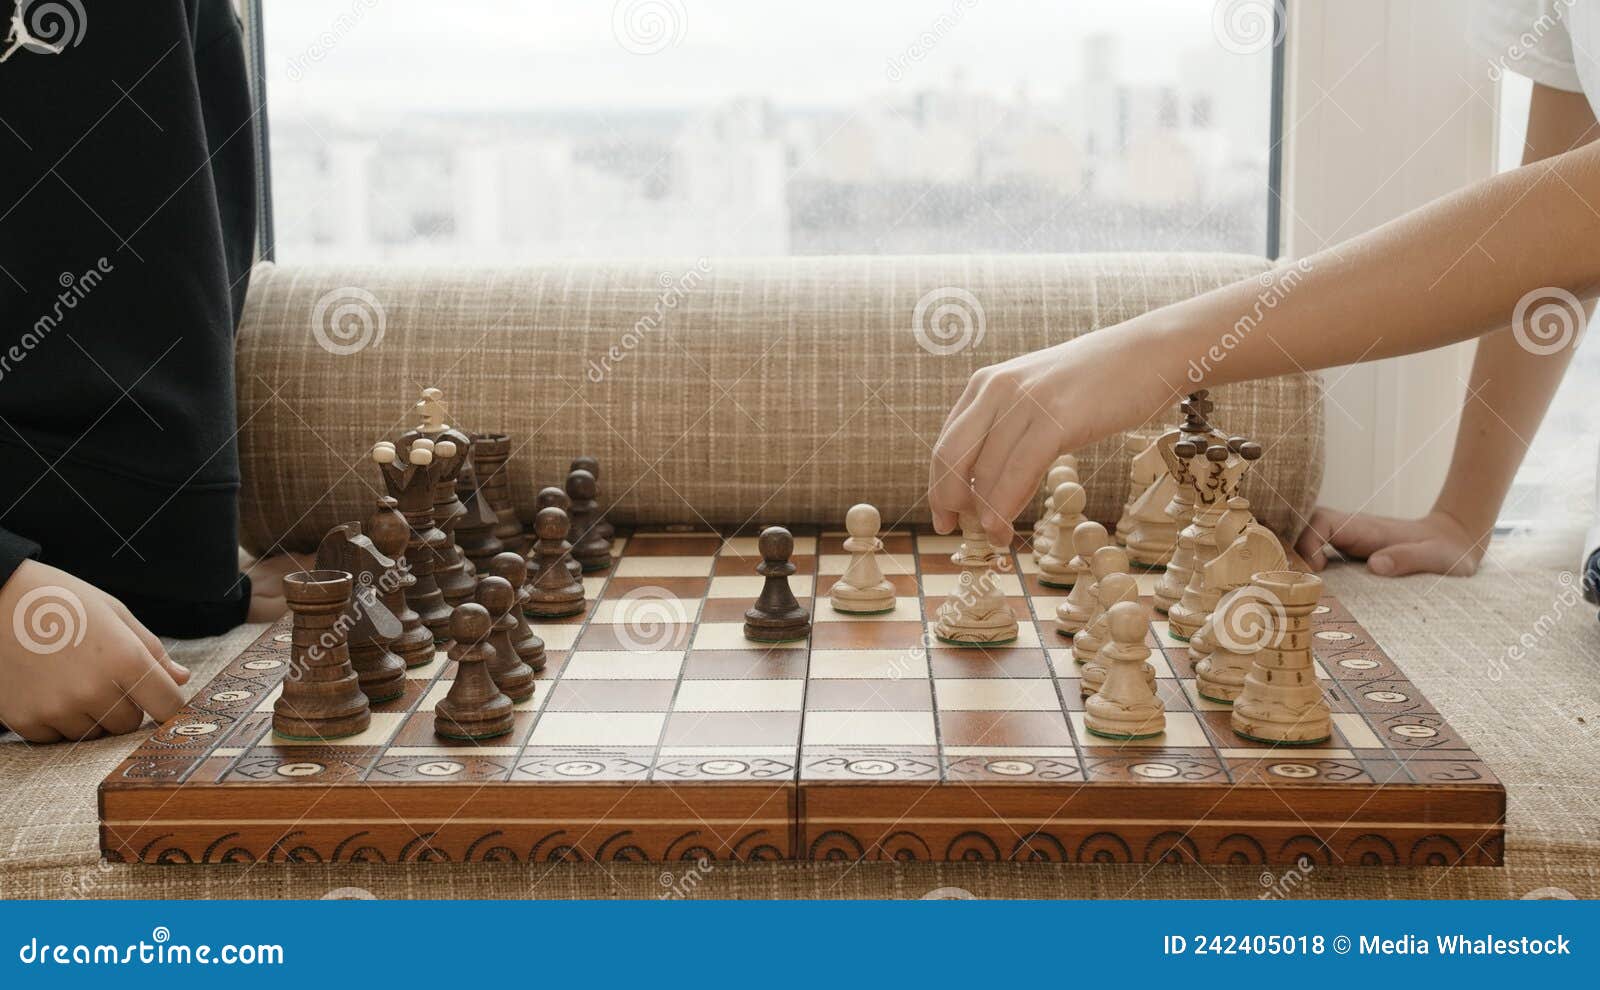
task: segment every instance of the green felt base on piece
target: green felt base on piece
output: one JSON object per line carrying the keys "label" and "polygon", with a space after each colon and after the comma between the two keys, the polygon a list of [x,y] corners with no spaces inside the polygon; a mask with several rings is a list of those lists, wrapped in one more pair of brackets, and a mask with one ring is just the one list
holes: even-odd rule
{"label": "green felt base on piece", "polygon": [[1137,561],[1130,560],[1130,566],[1143,571],[1155,573],[1164,572],[1167,568],[1167,564],[1147,564]]}
{"label": "green felt base on piece", "polygon": [[442,738],[474,742],[489,739],[499,738],[509,735],[510,731],[505,731],[483,734],[459,734],[442,731],[436,727],[435,734]]}
{"label": "green felt base on piece", "polygon": [[810,636],[809,632],[803,635],[782,637],[780,638],[765,638],[752,636],[748,633],[745,634],[745,638],[750,641],[766,644],[779,644],[793,642],[800,642],[805,640]]}
{"label": "green felt base on piece", "polygon": [[1204,700],[1218,704],[1230,706],[1234,705],[1234,700],[1223,699],[1210,696],[1201,691],[1196,687],[1196,693]]}
{"label": "green felt base on piece", "polygon": [[368,696],[369,705],[381,704],[398,699],[404,696],[404,687],[391,694],[379,697]]}
{"label": "green felt base on piece", "polygon": [[607,570],[612,567],[612,561],[608,560],[604,562],[590,563],[580,562],[580,568],[583,573],[593,573]]}
{"label": "green felt base on piece", "polygon": [[1157,604],[1153,604],[1152,608],[1155,613],[1164,616],[1168,615],[1168,608]]}
{"label": "green felt base on piece", "polygon": [[1098,737],[1121,741],[1131,741],[1152,738],[1164,734],[1164,730],[1150,733],[1134,734],[1116,734],[1097,730],[1086,725],[1085,727],[1088,733]]}
{"label": "green felt base on piece", "polygon": [[1240,738],[1272,747],[1280,747],[1299,748],[1320,746],[1330,741],[1332,735],[1314,739],[1293,741],[1274,740],[1257,737],[1241,732],[1234,727],[1233,733]]}
{"label": "green felt base on piece", "polygon": [[1186,643],[1190,642],[1190,639],[1175,632],[1174,632],[1169,625],[1168,633],[1169,638],[1180,643]]}
{"label": "green felt base on piece", "polygon": [[360,732],[346,733],[336,736],[300,736],[282,733],[274,729],[270,735],[274,738],[296,742],[315,742],[332,741],[352,737],[360,734]]}
{"label": "green felt base on piece", "polygon": [[845,614],[855,616],[888,614],[896,611],[896,606],[892,605],[888,608],[871,610],[858,610],[844,609],[840,608],[835,605],[831,605],[833,611],[840,614]]}
{"label": "green felt base on piece", "polygon": [[1001,646],[1016,642],[1018,637],[1014,636],[1007,639],[981,642],[961,641],[950,639],[935,633],[935,638],[940,642],[957,647],[978,648],[983,648]]}
{"label": "green felt base on piece", "polygon": [[586,610],[581,606],[576,609],[569,611],[558,613],[548,613],[542,614],[524,610],[524,616],[530,620],[536,621],[543,620],[563,618],[579,615]]}
{"label": "green felt base on piece", "polygon": [[1071,583],[1064,584],[1048,581],[1040,577],[1037,582],[1042,586],[1056,589],[1071,590],[1075,585]]}

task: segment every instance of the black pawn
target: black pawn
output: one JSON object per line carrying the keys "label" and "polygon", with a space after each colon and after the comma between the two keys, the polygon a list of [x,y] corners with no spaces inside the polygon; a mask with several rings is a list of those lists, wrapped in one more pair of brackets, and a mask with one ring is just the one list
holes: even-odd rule
{"label": "black pawn", "polygon": [[535,522],[535,539],[532,551],[533,573],[529,581],[529,599],[525,609],[528,615],[543,618],[555,618],[579,614],[584,610],[584,589],[581,581],[573,577],[565,564],[567,557],[565,535],[568,531],[568,519],[565,513],[553,506],[538,511]]}
{"label": "black pawn", "polygon": [[437,703],[435,711],[435,733],[442,737],[469,741],[496,737],[510,733],[514,726],[513,702],[497,688],[487,665],[496,655],[488,640],[494,626],[490,614],[483,606],[470,602],[455,607],[449,623],[451,639],[446,655],[457,664],[455,678],[446,696]]}
{"label": "black pawn", "polygon": [[569,539],[573,546],[572,554],[584,572],[602,571],[610,567],[612,543],[598,529],[598,504],[595,497],[597,489],[594,476],[584,469],[576,469],[569,473],[565,489],[571,501]]}
{"label": "black pawn", "polygon": [[[597,506],[602,497],[599,488],[600,473],[598,459],[591,455],[583,455],[573,459],[568,470],[584,469],[588,471],[596,479],[596,494]],[[595,528],[606,541],[614,541],[615,535],[615,528],[605,517],[603,508],[597,507]]]}
{"label": "black pawn", "polygon": [[517,589],[503,577],[489,576],[479,579],[474,599],[489,612],[493,623],[488,642],[494,649],[495,655],[488,663],[489,671],[497,687],[515,703],[526,700],[534,694],[534,671],[520,656],[516,650],[513,637],[516,631],[517,621],[513,614],[518,596]]}
{"label": "black pawn", "polygon": [[544,669],[546,665],[545,645],[542,639],[533,632],[523,613],[530,599],[530,590],[527,585],[528,570],[526,560],[516,552],[507,551],[496,555],[487,564],[490,573],[509,582],[516,592],[515,607],[511,610],[517,626],[512,634],[512,642],[517,655],[536,672]]}
{"label": "black pawn", "polygon": [[791,561],[794,545],[793,537],[785,528],[775,526],[764,529],[759,539],[759,548],[763,558],[756,570],[765,577],[764,586],[756,602],[745,614],[744,634],[747,639],[763,642],[782,642],[803,639],[811,632],[810,612],[798,603],[789,585],[788,578],[797,568]]}
{"label": "black pawn", "polygon": [[[540,490],[536,497],[536,510],[552,507],[558,508],[566,513],[570,513],[572,502],[563,487],[549,486]],[[572,545],[564,536],[562,543],[565,550],[569,555],[566,564],[573,577],[581,580],[582,568],[576,559],[570,556]],[[531,561],[532,550],[531,539],[528,552]]]}

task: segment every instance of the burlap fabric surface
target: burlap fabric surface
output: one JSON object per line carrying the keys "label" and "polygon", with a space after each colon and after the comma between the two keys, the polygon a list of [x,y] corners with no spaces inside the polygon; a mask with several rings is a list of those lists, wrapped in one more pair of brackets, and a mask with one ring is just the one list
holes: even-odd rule
{"label": "burlap fabric surface", "polygon": [[[604,495],[616,523],[731,525],[839,523],[850,504],[871,500],[889,523],[926,521],[924,496],[931,444],[973,370],[1266,270],[1262,259],[1224,255],[1121,255],[974,257],[852,257],[564,263],[504,270],[259,267],[238,342],[244,528],[248,550],[312,549],[331,525],[365,516],[381,483],[367,456],[373,444],[413,425],[412,405],[424,385],[443,388],[452,418],[467,430],[508,432],[516,442],[510,475],[521,512],[530,517],[537,488],[562,481],[572,456],[591,452],[602,459]],[[1269,451],[1244,488],[1264,522],[1284,534],[1298,529],[1320,483],[1323,423],[1318,383],[1307,375],[1220,389],[1214,419],[1221,428],[1259,440]],[[1080,453],[1091,517],[1113,523],[1126,491],[1127,455],[1115,437]]]}
{"label": "burlap fabric surface", "polygon": [[[1600,649],[1600,626],[1561,576],[1575,555],[1579,533],[1540,540],[1510,539],[1497,542],[1478,577],[1375,579],[1354,565],[1338,565],[1328,573],[1329,588],[1355,612],[1509,788],[1509,817],[1506,868],[1410,869],[1316,868],[1288,892],[1293,897],[1499,897],[1600,895]],[[13,740],[0,746],[0,897],[314,897],[365,892],[384,897],[657,897],[684,887],[684,864],[628,866],[477,865],[351,866],[296,865],[132,867],[98,864],[95,786],[137,742],[130,737],[74,746],[29,747]],[[1255,868],[963,864],[902,866],[717,863],[694,878],[695,897],[921,897],[942,887],[986,897],[1260,897],[1282,874]],[[174,654],[195,669],[199,685],[257,634],[258,626],[216,640],[176,645]],[[1525,644],[1518,660],[1508,651],[1513,643]]]}

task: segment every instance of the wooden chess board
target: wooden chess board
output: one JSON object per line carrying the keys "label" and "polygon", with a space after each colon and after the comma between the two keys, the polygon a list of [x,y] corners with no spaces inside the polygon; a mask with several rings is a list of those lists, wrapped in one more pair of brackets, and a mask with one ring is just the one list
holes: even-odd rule
{"label": "wooden chess board", "polygon": [[[454,673],[443,655],[412,672],[402,699],[375,706],[369,731],[336,744],[278,742],[270,733],[271,708],[288,665],[287,620],[268,630],[101,784],[101,844],[108,860],[142,862],[492,860],[868,859],[1251,863],[1500,865],[1506,793],[1492,774],[1345,608],[1326,598],[1312,618],[1315,653],[1336,736],[1320,749],[1266,748],[1233,735],[1227,708],[1198,698],[1186,650],[1156,621],[1148,635],[1168,716],[1163,737],[1119,744],[1085,734],[1076,665],[1050,619],[1064,592],[1039,585],[1027,554],[1013,554],[1000,580],[1021,623],[1020,639],[1003,649],[950,648],[927,637],[926,627],[957,579],[956,538],[909,532],[886,533],[883,564],[901,595],[892,614],[847,618],[832,611],[824,595],[845,564],[841,533],[796,536],[794,589],[817,619],[809,641],[765,649],[742,638],[741,616],[760,590],[755,538],[667,531],[620,538],[615,566],[585,581],[591,604],[582,617],[535,624],[550,659],[511,736],[474,748],[436,738],[432,710]],[[1139,577],[1148,596],[1156,575]]]}

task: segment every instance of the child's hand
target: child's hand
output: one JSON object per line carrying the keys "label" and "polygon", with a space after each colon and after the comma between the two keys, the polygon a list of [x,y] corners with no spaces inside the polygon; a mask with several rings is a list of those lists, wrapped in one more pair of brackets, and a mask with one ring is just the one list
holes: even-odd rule
{"label": "child's hand", "polygon": [[132,732],[140,726],[146,713],[159,722],[171,716],[184,701],[178,686],[188,681],[190,672],[169,658],[162,644],[116,598],[56,568],[26,560],[0,589],[0,722],[31,742],[92,739],[102,735]]}
{"label": "child's hand", "polygon": [[1325,547],[1330,546],[1347,557],[1365,559],[1370,572],[1384,576],[1400,576],[1418,573],[1465,576],[1474,574],[1490,539],[1488,531],[1475,534],[1450,515],[1437,511],[1419,519],[1406,520],[1363,514],[1351,514],[1318,507],[1296,544],[1296,549],[1315,572],[1323,570],[1327,562]]}

